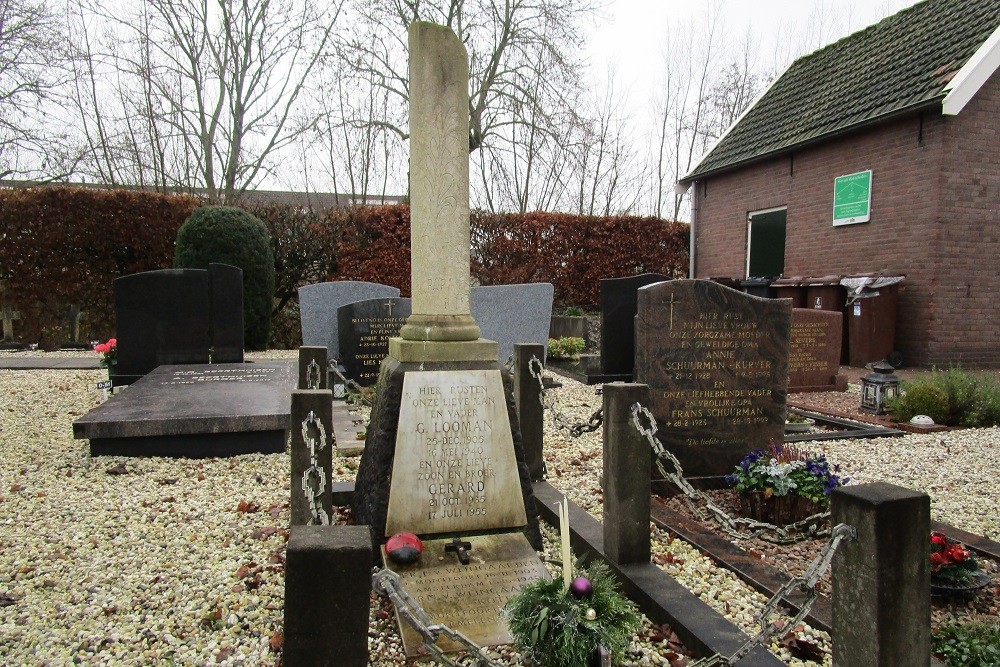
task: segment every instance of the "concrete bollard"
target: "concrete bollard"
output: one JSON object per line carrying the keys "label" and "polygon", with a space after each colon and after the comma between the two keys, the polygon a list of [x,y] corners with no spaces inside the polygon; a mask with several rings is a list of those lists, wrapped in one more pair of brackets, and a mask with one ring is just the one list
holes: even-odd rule
{"label": "concrete bollard", "polygon": [[928,495],[883,482],[837,488],[832,495],[832,525],[844,523],[855,528],[858,536],[853,541],[840,543],[832,563],[833,663],[835,667],[926,667],[930,662],[930,500]]}
{"label": "concrete bollard", "polygon": [[543,441],[544,410],[540,400],[541,388],[537,379],[530,371],[530,361],[534,356],[540,361],[544,360],[545,347],[539,344],[514,344],[514,371],[513,394],[520,425],[525,460],[531,480],[535,482],[544,478]]}
{"label": "concrete bollard", "polygon": [[282,664],[286,667],[366,667],[369,661],[368,640],[372,552],[368,526],[292,526],[287,548],[285,571],[284,629]]}
{"label": "concrete bollard", "polygon": [[650,525],[650,495],[651,457],[649,444],[632,423],[631,406],[637,402],[648,405],[649,385],[630,383],[613,383],[604,385],[603,396],[604,520],[604,551],[610,560],[618,565],[649,562],[651,550]]}
{"label": "concrete bollard", "polygon": [[[331,489],[333,436],[332,419],[332,392],[328,390],[293,390],[291,399],[290,422],[290,503],[291,525],[305,525],[319,523],[314,516],[314,500],[311,494],[303,489],[303,480],[308,472],[307,486],[311,489],[322,488],[317,509],[324,513],[328,524],[332,511],[332,493]],[[316,452],[310,452],[310,446],[303,435],[303,424],[309,417],[310,413],[314,415],[315,423],[308,426],[309,437],[317,440]],[[319,436],[324,435],[321,442]]]}
{"label": "concrete bollard", "polygon": [[[298,378],[297,389],[329,389],[327,362],[327,348],[322,346],[299,346]],[[310,386],[310,384],[316,385],[318,381],[318,386]]]}

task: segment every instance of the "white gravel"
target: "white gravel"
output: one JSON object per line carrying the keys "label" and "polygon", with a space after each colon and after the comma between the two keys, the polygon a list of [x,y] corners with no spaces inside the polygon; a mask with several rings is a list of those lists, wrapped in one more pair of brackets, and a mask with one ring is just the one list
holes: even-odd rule
{"label": "white gravel", "polygon": [[[70,422],[101,401],[95,382],[106,377],[103,371],[0,371],[0,656],[3,665],[208,665],[274,665],[279,657],[270,644],[279,644],[282,619],[284,531],[288,524],[288,459],[285,454],[244,456],[216,460],[89,458],[85,441],[72,440]],[[997,537],[996,484],[991,473],[999,468],[998,429],[982,429],[893,439],[829,442],[823,448],[859,481],[882,479],[930,492],[934,517],[970,531]],[[749,632],[764,599],[689,546],[655,530],[654,560],[677,580]],[[546,421],[546,457],[550,482],[599,519],[602,511],[598,479],[601,467],[601,431],[572,440]],[[383,602],[372,599],[372,665],[404,665],[393,620]],[[601,401],[592,388],[564,379],[564,386],[552,394],[571,421],[585,421]],[[658,655],[665,645],[648,641],[656,633],[648,627],[627,665],[668,664]],[[334,463],[340,479],[353,478],[357,460],[339,459]],[[829,637],[805,627],[799,635],[829,651]],[[771,648],[790,664],[800,664],[785,647]],[[241,500],[260,508],[251,512],[238,512]],[[517,655],[505,649],[506,663],[521,664]],[[254,356],[295,358],[295,351]],[[125,475],[108,473],[124,463]]]}

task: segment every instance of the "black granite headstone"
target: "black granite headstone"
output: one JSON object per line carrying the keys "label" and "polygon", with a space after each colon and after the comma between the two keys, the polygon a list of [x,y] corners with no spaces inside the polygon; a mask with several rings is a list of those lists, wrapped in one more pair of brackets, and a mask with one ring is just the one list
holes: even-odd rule
{"label": "black granite headstone", "polygon": [[635,319],[638,301],[637,290],[649,284],[670,280],[667,276],[660,274],[649,273],[629,277],[604,279],[600,281],[601,329],[601,370],[604,375],[623,376],[608,380],[630,380],[634,371],[635,359]]}
{"label": "black granite headstone", "polygon": [[783,439],[787,390],[791,319],[791,300],[758,298],[705,280],[676,280],[640,289],[636,325],[636,381],[650,385],[650,409],[659,424],[658,436],[665,447],[676,455],[687,476],[717,476],[730,473],[745,453]]}
{"label": "black granite headstone", "polygon": [[341,356],[339,360],[346,370],[345,375],[362,386],[373,386],[377,381],[381,362],[388,355],[389,339],[397,336],[411,313],[411,300],[407,298],[380,298],[355,302],[338,308],[338,337]]}
{"label": "black granite headstone", "polygon": [[244,361],[243,278],[242,269],[225,264],[213,263],[208,266],[208,271],[211,288],[211,325],[212,363],[240,363]]}
{"label": "black granite headstone", "polygon": [[209,363],[210,333],[210,302],[209,275],[207,271],[196,269],[169,269],[139,273],[118,278],[114,281],[118,359],[116,371],[130,382],[165,364],[186,364]]}
{"label": "black granite headstone", "polygon": [[114,396],[73,423],[74,438],[89,438],[91,455],[212,457],[252,453],[278,453],[284,451],[289,422],[291,392],[296,380],[292,362],[261,362],[252,364],[184,365],[160,366],[136,382],[127,390]]}

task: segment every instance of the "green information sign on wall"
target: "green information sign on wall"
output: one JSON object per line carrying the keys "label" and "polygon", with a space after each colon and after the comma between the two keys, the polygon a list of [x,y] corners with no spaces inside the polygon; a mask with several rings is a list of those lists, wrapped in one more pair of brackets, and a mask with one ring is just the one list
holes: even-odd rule
{"label": "green information sign on wall", "polygon": [[835,178],[834,188],[833,221],[834,226],[868,222],[870,218],[872,171],[868,170]]}

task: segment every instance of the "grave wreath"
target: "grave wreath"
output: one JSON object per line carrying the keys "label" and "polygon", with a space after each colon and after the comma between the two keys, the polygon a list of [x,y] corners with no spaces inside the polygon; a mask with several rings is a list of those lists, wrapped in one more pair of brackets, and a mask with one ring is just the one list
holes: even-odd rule
{"label": "grave wreath", "polygon": [[931,593],[944,594],[972,592],[986,586],[990,578],[979,566],[974,553],[959,542],[950,539],[940,532],[932,531],[930,536],[931,546],[930,562],[931,566]]}

